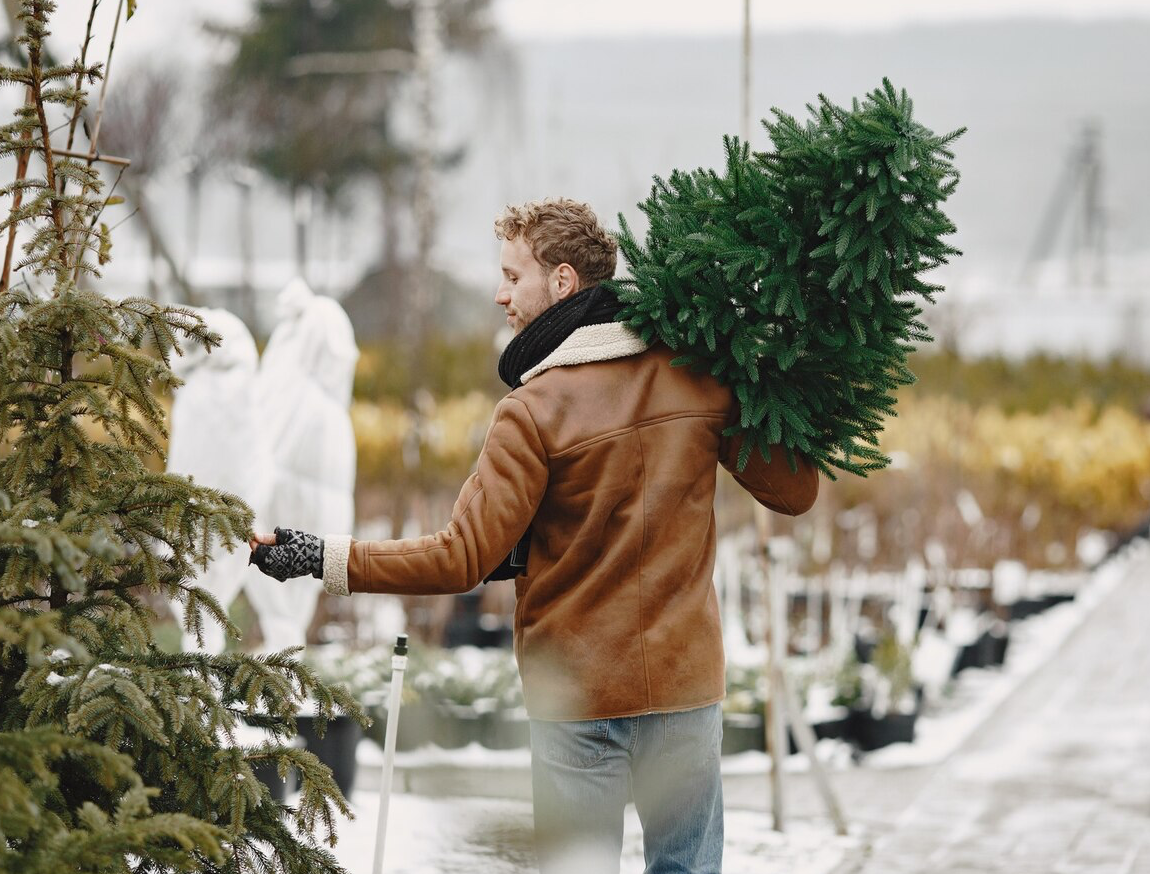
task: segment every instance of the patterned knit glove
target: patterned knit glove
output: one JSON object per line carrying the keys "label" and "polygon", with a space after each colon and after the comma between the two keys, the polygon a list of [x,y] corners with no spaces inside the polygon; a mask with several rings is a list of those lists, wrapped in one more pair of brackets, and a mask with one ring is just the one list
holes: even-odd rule
{"label": "patterned knit glove", "polygon": [[304,532],[276,527],[276,545],[259,544],[252,552],[248,564],[255,564],[261,572],[282,582],[288,579],[308,575],[323,579],[323,566],[324,544],[322,538]]}

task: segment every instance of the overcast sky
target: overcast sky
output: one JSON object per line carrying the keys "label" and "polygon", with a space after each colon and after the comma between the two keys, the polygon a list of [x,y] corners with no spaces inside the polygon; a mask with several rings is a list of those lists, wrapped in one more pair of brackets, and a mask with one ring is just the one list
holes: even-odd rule
{"label": "overcast sky", "polygon": [[[1150,0],[801,0],[752,0],[752,20],[755,30],[776,31],[817,28],[855,31],[911,24],[1027,16],[1087,18],[1127,16],[1150,17]],[[742,23],[744,0],[493,0],[496,25],[512,41],[595,36],[632,36],[644,34],[718,35],[739,33]],[[121,34],[124,58],[153,55],[158,48],[189,63],[204,60],[218,44],[204,38],[199,24],[207,17],[220,22],[243,22],[254,0],[139,0],[136,16]],[[63,0],[57,13],[55,30],[60,49],[79,42],[90,5],[86,0]],[[97,45],[105,45],[116,3],[103,0],[97,20]]]}
{"label": "overcast sky", "polygon": [[[1033,16],[1087,18],[1129,16],[1150,17],[1149,0],[805,0],[799,3],[780,0],[752,0],[752,21],[754,29],[785,30],[808,28],[858,29],[976,19]],[[495,0],[496,19],[502,31],[512,38],[551,38],[569,36],[608,36],[650,33],[706,34],[737,33],[742,26],[744,0]]]}

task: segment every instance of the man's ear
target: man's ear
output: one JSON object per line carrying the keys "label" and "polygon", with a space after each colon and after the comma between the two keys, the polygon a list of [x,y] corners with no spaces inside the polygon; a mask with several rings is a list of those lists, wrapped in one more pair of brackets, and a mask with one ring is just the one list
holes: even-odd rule
{"label": "man's ear", "polygon": [[579,290],[579,277],[574,268],[565,262],[557,266],[553,272],[552,276],[557,285],[555,293],[558,300],[564,300]]}

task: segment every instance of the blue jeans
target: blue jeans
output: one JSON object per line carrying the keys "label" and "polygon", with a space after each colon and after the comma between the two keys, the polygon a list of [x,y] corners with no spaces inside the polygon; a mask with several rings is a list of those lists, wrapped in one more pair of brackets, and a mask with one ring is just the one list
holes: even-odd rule
{"label": "blue jeans", "polygon": [[723,812],[720,758],[722,727],[720,704],[693,710],[574,722],[531,721],[532,772],[536,842],[542,874],[615,874],[619,871],[625,805],[633,798],[642,825],[646,874],[722,874]]}

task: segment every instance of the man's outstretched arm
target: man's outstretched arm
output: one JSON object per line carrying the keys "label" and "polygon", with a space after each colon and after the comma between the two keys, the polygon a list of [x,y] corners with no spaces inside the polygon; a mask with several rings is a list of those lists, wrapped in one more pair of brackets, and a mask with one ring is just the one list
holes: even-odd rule
{"label": "man's outstretched arm", "polygon": [[[547,454],[526,405],[510,396],[498,404],[475,471],[465,483],[455,503],[449,525],[436,534],[402,540],[356,541],[349,535],[329,535],[323,538],[319,573],[327,590],[336,594],[367,592],[398,594],[460,593],[475,587],[508,555],[532,521],[548,482]],[[262,535],[252,539],[253,563],[267,565],[274,560],[290,564],[283,545],[276,545],[276,535]],[[297,577],[316,572],[314,564],[289,567]]]}

